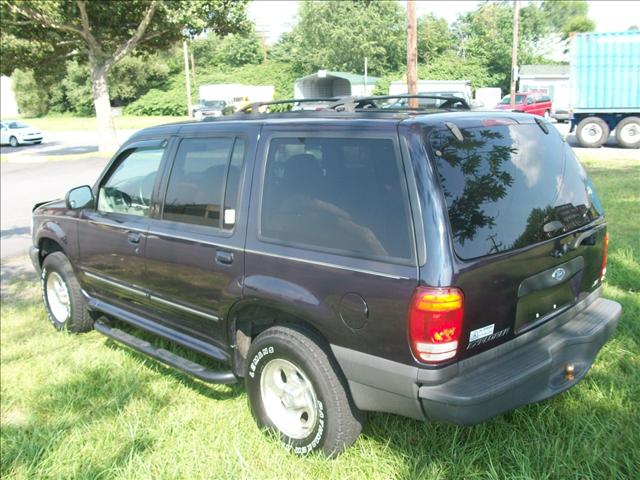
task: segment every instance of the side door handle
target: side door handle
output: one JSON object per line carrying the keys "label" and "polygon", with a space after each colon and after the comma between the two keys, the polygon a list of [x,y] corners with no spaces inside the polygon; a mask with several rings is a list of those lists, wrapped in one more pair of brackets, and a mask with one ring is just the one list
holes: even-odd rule
{"label": "side door handle", "polygon": [[137,245],[140,243],[141,235],[140,233],[134,232],[129,232],[127,236],[128,242],[131,244]]}
{"label": "side door handle", "polygon": [[229,265],[233,263],[233,253],[228,251],[218,250],[215,255],[215,259],[216,263],[227,265]]}

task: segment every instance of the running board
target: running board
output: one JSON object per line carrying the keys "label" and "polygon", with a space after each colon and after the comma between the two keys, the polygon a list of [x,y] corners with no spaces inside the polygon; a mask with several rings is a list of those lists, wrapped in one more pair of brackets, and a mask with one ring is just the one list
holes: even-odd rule
{"label": "running board", "polygon": [[94,323],[95,330],[104,335],[114,340],[188,374],[196,378],[205,382],[217,384],[229,384],[238,382],[237,377],[230,371],[219,372],[208,369],[202,365],[189,360],[183,357],[161,348],[157,348],[148,342],[116,328],[111,327],[102,317]]}

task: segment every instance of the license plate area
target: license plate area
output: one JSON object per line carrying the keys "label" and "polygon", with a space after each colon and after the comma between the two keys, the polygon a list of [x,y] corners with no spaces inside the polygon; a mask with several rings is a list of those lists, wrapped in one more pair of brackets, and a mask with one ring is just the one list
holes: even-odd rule
{"label": "license plate area", "polygon": [[519,286],[514,333],[518,334],[530,329],[546,321],[569,308],[577,301],[584,268],[584,260],[581,256],[537,274],[524,280]]}

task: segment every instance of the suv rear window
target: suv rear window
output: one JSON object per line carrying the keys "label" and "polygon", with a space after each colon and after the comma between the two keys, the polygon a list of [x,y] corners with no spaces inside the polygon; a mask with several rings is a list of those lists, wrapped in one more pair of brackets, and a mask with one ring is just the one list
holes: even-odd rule
{"label": "suv rear window", "polygon": [[296,134],[289,137],[276,137],[270,143],[265,174],[261,221],[261,236],[279,243],[349,256],[407,263],[413,256],[407,193],[396,143],[390,138],[338,138],[303,136]]}
{"label": "suv rear window", "polygon": [[[536,123],[526,124],[497,125],[460,129],[464,140],[459,142],[448,128],[431,131],[429,142],[447,205],[455,250],[459,257],[469,259],[524,247],[553,237],[587,224],[602,214],[602,208],[588,177],[569,146],[564,142],[555,128],[550,127],[547,135]],[[559,221],[562,227],[548,232],[542,227],[554,221]]]}

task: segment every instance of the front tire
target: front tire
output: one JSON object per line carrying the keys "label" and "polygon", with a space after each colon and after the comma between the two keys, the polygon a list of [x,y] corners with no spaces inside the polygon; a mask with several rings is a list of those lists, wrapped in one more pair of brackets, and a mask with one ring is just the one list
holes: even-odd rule
{"label": "front tire", "polygon": [[588,117],[579,122],[577,126],[576,135],[578,141],[581,146],[587,148],[597,148],[602,146],[609,138],[610,130],[606,122],[600,118],[595,116],[593,117]]}
{"label": "front tire", "polygon": [[619,122],[616,128],[616,140],[619,145],[625,148],[640,148],[640,117],[628,117]]}
{"label": "front tire", "polygon": [[16,137],[15,136],[11,136],[9,142],[11,147],[15,147],[14,148],[19,146],[19,143]]}
{"label": "front tire", "polygon": [[543,116],[546,121],[550,121],[551,115],[549,110],[546,110],[543,115]]}
{"label": "front tire", "polygon": [[41,279],[42,292],[44,304],[50,321],[57,330],[75,333],[85,332],[93,329],[93,320],[87,308],[78,282],[68,259],[62,252],[54,252],[46,256],[42,266]]}
{"label": "front tire", "polygon": [[248,353],[247,369],[245,379],[251,411],[259,427],[269,429],[279,437],[285,448],[297,454],[307,454],[318,450],[328,456],[337,455],[352,444],[361,433],[364,416],[352,402],[345,382],[341,377],[334,359],[331,355],[312,334],[293,327],[275,326],[261,333],[252,343]]}

